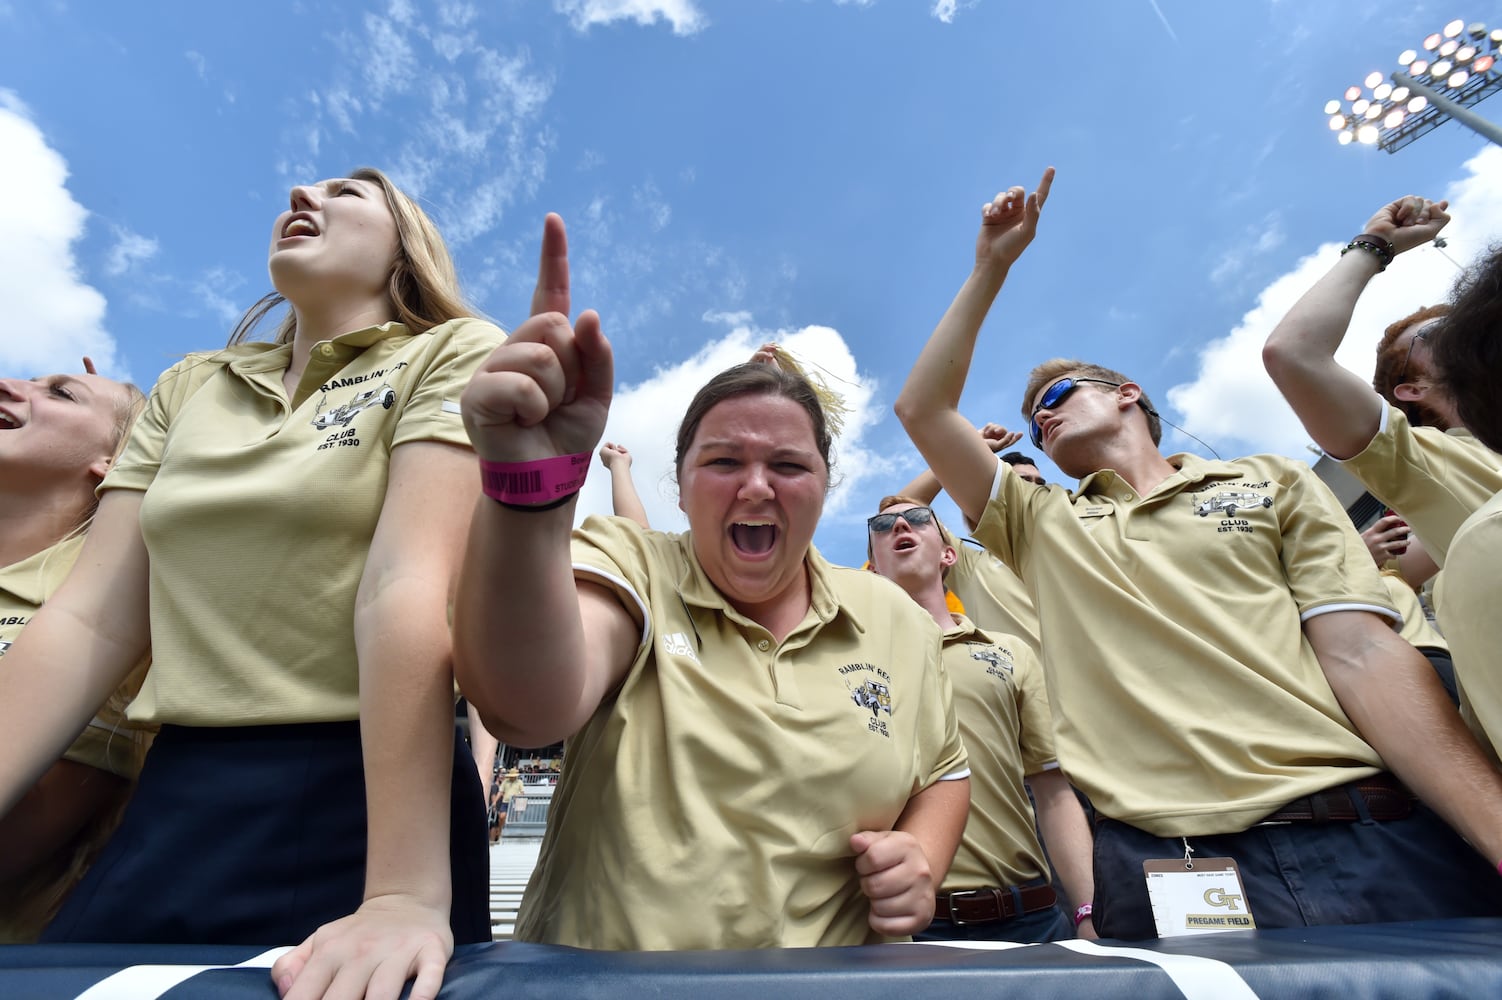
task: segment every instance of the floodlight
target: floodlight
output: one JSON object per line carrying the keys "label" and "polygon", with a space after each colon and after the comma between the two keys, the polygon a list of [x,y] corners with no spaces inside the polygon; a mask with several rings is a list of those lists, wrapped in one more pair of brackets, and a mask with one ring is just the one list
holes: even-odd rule
{"label": "floodlight", "polygon": [[1350,101],[1354,101],[1361,97],[1362,92],[1362,88],[1353,84],[1345,90],[1344,95],[1345,100]]}
{"label": "floodlight", "polygon": [[1494,29],[1490,34],[1489,41],[1492,48],[1495,49],[1502,45],[1502,29]]}
{"label": "floodlight", "polygon": [[1428,51],[1433,51],[1440,45],[1443,40],[1442,36],[1437,32],[1426,37],[1422,43],[1422,47]]}
{"label": "floodlight", "polygon": [[1448,76],[1453,71],[1453,65],[1451,61],[1447,59],[1442,59],[1435,62],[1430,69],[1430,74],[1434,79],[1439,80]]}
{"label": "floodlight", "polygon": [[1357,139],[1360,143],[1371,145],[1376,143],[1380,134],[1380,130],[1375,125],[1363,125],[1357,131]]}
{"label": "floodlight", "polygon": [[1361,115],[1365,113],[1372,104],[1369,100],[1364,98],[1355,101],[1352,105],[1351,110],[1354,115]]}
{"label": "floodlight", "polygon": [[1419,78],[1427,74],[1430,65],[1427,60],[1420,59],[1414,61],[1409,68],[1411,77]]}
{"label": "floodlight", "polygon": [[1479,57],[1472,63],[1472,72],[1479,75],[1485,74],[1494,67],[1495,59],[1492,55],[1484,55]]}
{"label": "floodlight", "polygon": [[1332,131],[1338,131],[1346,127],[1347,121],[1346,117],[1341,114],[1333,114],[1329,120],[1329,126]]}
{"label": "floodlight", "polygon": [[1325,103],[1324,112],[1328,115],[1335,114],[1341,109],[1341,102],[1338,100],[1331,100]]}
{"label": "floodlight", "polygon": [[1353,141],[1353,137],[1351,131],[1342,131],[1337,135],[1337,140],[1340,145],[1348,145]]}
{"label": "floodlight", "polygon": [[1485,38],[1488,33],[1484,24],[1480,22],[1473,22],[1466,29],[1468,35],[1473,39],[1480,40]]}
{"label": "floodlight", "polygon": [[1381,117],[1385,110],[1382,104],[1375,102],[1371,102],[1364,112],[1364,117],[1369,120],[1375,119]]}
{"label": "floodlight", "polygon": [[1454,38],[1464,30],[1465,26],[1463,21],[1456,19],[1445,25],[1443,32],[1445,38]]}
{"label": "floodlight", "polygon": [[1373,90],[1373,97],[1377,100],[1387,100],[1392,93],[1394,89],[1391,83],[1383,82],[1376,86]]}
{"label": "floodlight", "polygon": [[1409,88],[1401,86],[1394,89],[1390,96],[1392,101],[1400,104],[1408,99],[1410,93]]}
{"label": "floodlight", "polygon": [[1438,50],[1439,55],[1446,57],[1450,57],[1457,51],[1460,46],[1459,40],[1451,39],[1443,43]]}
{"label": "floodlight", "polygon": [[1449,87],[1453,89],[1458,89],[1462,87],[1470,76],[1466,70],[1458,70],[1449,76],[1446,82]]}
{"label": "floodlight", "polygon": [[1466,45],[1459,48],[1455,53],[1454,60],[1457,64],[1464,64],[1472,60],[1477,51],[1475,47],[1470,45]]}
{"label": "floodlight", "polygon": [[1383,121],[1384,127],[1390,129],[1398,127],[1403,121],[1406,116],[1404,112],[1400,109],[1395,109],[1387,114]]}
{"label": "floodlight", "polygon": [[1398,58],[1398,64],[1401,66],[1407,66],[1417,58],[1417,52],[1411,48],[1403,51]]}
{"label": "floodlight", "polygon": [[1369,88],[1374,88],[1381,83],[1384,78],[1383,74],[1379,71],[1373,71],[1365,78],[1364,83],[1365,87]]}
{"label": "floodlight", "polygon": [[1407,111],[1413,115],[1423,110],[1428,104],[1427,98],[1421,95],[1412,98],[1407,105]]}

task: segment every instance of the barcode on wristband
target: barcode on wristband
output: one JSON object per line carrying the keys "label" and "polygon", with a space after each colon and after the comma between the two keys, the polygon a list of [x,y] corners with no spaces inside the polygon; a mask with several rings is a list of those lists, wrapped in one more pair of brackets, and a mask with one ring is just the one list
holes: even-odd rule
{"label": "barcode on wristband", "polygon": [[495,486],[507,493],[516,494],[533,494],[543,491],[542,476],[540,471],[533,470],[518,472],[491,472],[490,476]]}

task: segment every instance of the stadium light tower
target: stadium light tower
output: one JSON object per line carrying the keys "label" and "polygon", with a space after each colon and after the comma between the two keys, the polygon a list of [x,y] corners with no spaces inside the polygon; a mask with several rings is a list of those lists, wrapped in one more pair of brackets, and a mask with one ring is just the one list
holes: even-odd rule
{"label": "stadium light tower", "polygon": [[1353,85],[1344,92],[1344,100],[1330,100],[1324,107],[1329,126],[1343,146],[1353,143],[1375,145],[1392,154],[1452,117],[1495,144],[1502,145],[1502,129],[1469,109],[1501,88],[1502,29],[1490,30],[1480,22],[1468,24],[1457,18],[1424,39],[1420,49],[1407,49],[1398,56],[1399,69],[1393,72],[1389,83],[1378,70],[1367,75],[1363,86]]}

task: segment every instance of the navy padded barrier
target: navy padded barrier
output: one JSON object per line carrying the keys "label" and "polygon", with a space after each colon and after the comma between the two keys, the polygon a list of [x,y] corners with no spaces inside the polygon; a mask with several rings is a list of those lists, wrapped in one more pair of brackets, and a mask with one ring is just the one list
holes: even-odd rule
{"label": "navy padded barrier", "polygon": [[[724,952],[610,953],[511,942],[461,947],[446,976],[442,1000],[565,998],[572,1000],[621,1000],[625,998],[764,1000],[891,1000],[1015,997],[1060,1000],[1119,995],[1141,1000],[1250,996],[1375,1000],[1379,998],[1502,997],[1502,918],[1226,933],[1150,942],[1102,946],[1098,953],[1082,954],[1058,944],[992,950],[942,945],[888,945],[851,948]],[[139,965],[232,965],[256,956],[258,949],[203,947],[50,945],[0,947],[0,997],[9,1000],[71,1000],[123,967]],[[131,1000],[274,1000],[276,993],[264,968],[204,971],[163,992],[127,994]],[[1170,965],[1192,966],[1196,958],[1227,964],[1200,970],[1206,974],[1181,988],[1165,969],[1129,955],[1138,949]],[[1232,969],[1246,987],[1221,993]]]}

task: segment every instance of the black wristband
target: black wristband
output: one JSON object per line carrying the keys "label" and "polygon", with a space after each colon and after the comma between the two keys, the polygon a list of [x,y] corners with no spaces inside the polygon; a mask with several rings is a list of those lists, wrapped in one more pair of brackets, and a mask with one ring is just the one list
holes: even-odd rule
{"label": "black wristband", "polygon": [[550,502],[539,505],[519,505],[492,498],[499,505],[510,510],[525,512],[539,512],[557,509],[577,497],[580,494],[576,491]]}

